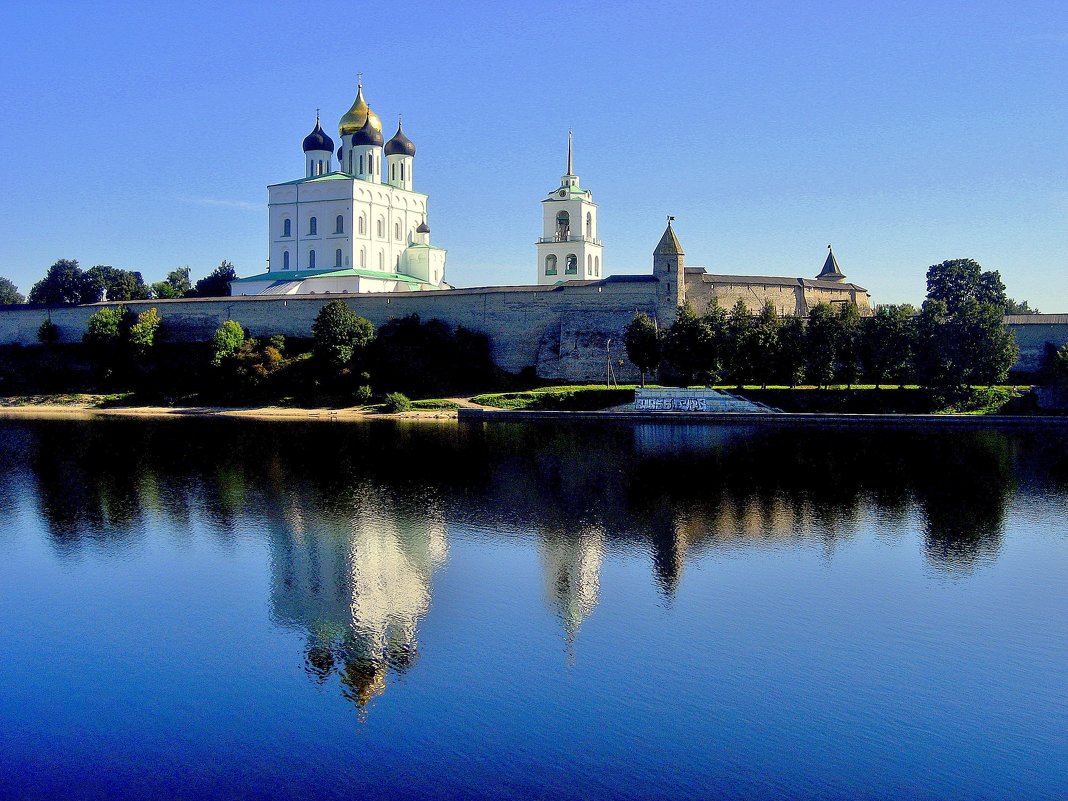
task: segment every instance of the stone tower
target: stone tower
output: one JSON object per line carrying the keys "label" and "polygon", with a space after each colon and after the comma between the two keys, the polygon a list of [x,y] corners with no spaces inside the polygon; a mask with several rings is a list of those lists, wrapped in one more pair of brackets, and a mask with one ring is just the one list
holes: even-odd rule
{"label": "stone tower", "polygon": [[668,216],[668,226],[653,253],[653,273],[659,282],[657,289],[657,324],[663,330],[672,324],[676,316],[677,308],[686,302],[684,252],[672,226],[673,217]]}

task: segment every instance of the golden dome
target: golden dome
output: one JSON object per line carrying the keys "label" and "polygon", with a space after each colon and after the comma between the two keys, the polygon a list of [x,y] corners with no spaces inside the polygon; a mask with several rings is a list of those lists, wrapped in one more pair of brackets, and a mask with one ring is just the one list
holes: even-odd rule
{"label": "golden dome", "polygon": [[339,133],[343,136],[354,133],[363,127],[370,120],[371,127],[380,133],[382,129],[381,123],[378,117],[368,105],[363,96],[361,83],[358,87],[357,96],[352,106],[341,119],[339,125]]}

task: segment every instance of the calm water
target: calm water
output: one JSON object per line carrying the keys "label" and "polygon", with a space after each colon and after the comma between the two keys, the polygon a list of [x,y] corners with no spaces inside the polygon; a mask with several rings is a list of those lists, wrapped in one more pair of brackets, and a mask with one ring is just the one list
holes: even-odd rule
{"label": "calm water", "polygon": [[1068,434],[659,427],[352,425],[170,421],[0,423],[0,798],[156,798],[883,799],[1068,799]]}

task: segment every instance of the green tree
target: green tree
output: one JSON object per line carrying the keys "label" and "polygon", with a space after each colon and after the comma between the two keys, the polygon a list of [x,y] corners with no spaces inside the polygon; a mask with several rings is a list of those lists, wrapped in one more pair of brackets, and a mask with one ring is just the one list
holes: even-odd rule
{"label": "green tree", "polygon": [[806,332],[804,322],[799,316],[791,315],[784,319],[780,326],[778,334],[778,344],[775,369],[778,380],[792,388],[797,386],[804,379],[804,370],[806,362]]}
{"label": "green tree", "polygon": [[37,337],[42,344],[49,345],[55,344],[59,338],[59,331],[58,326],[49,319],[45,319],[38,330]]}
{"label": "green tree", "polygon": [[211,347],[213,365],[220,366],[224,360],[234,355],[246,340],[245,329],[235,320],[225,320],[213,335]]}
{"label": "green tree", "polygon": [[758,317],[754,322],[750,342],[752,374],[761,387],[765,388],[776,372],[777,358],[780,348],[780,337],[781,321],[772,302],[768,299],[763,306]]}
{"label": "green tree", "polygon": [[625,330],[624,341],[627,354],[633,364],[638,367],[641,375],[641,386],[645,386],[645,373],[654,373],[659,365],[661,357],[661,336],[655,323],[645,312],[636,312],[634,317]]}
{"label": "green tree", "polygon": [[1027,301],[1018,301],[1008,297],[1005,307],[1005,315],[1033,315],[1042,313],[1036,308],[1032,308]]}
{"label": "green tree", "polygon": [[916,332],[915,317],[918,311],[909,304],[881,305],[877,307],[873,316],[864,320],[861,333],[861,358],[866,379],[878,387],[887,382],[904,384],[912,374]]}
{"label": "green tree", "polygon": [[106,307],[93,314],[88,318],[86,331],[82,340],[87,344],[101,346],[114,346],[121,342],[123,336],[125,319],[127,311],[125,307]]}
{"label": "green tree", "polygon": [[4,277],[0,277],[0,305],[15,305],[24,303],[25,299],[23,295],[18,292],[18,288],[11,280]]}
{"label": "green tree", "polygon": [[354,312],[341,300],[335,300],[323,306],[313,323],[312,330],[315,356],[324,364],[336,370],[343,369],[351,363],[356,352],[366,346],[374,337],[374,328],[371,323]]}
{"label": "green tree", "polygon": [[1066,344],[1052,353],[1050,357],[1049,370],[1053,383],[1059,386],[1068,386],[1068,342]]}
{"label": "green tree", "polygon": [[805,372],[808,380],[818,387],[825,387],[832,381],[837,361],[837,345],[839,341],[840,322],[836,312],[829,304],[821,302],[810,310],[806,332],[806,355]]}
{"label": "green tree", "polygon": [[177,268],[169,272],[164,280],[151,285],[152,296],[159,299],[172,299],[184,297],[191,290],[190,268],[186,266]]}
{"label": "green tree", "polygon": [[155,344],[161,327],[161,318],[155,308],[151,308],[137,315],[136,320],[129,328],[129,343],[135,357],[140,358],[146,357]]}
{"label": "green tree", "polygon": [[921,310],[918,326],[917,355],[918,376],[922,384],[947,399],[959,399],[971,384],[991,384],[1004,379],[1019,353],[1011,331],[1004,327],[1004,311],[1008,300],[998,272],[983,272],[979,263],[969,259],[958,259],[931,266],[928,272],[928,297]]}
{"label": "green tree", "polygon": [[76,260],[60,259],[49,268],[44,278],[34,284],[29,293],[29,302],[35,304],[60,305],[75,305],[82,302],[83,272]]}
{"label": "green tree", "polygon": [[714,342],[711,332],[705,321],[697,316],[693,308],[688,302],[678,307],[676,318],[667,332],[664,341],[664,357],[674,370],[681,384],[689,385],[699,378],[704,381],[708,380],[715,364]]}
{"label": "green tree", "polygon": [[705,332],[706,348],[708,352],[708,373],[707,380],[711,383],[717,383],[725,371],[731,349],[731,341],[729,327],[729,312],[720,305],[714,296],[701,319]]}
{"label": "green tree", "polygon": [[224,297],[230,295],[229,283],[236,279],[236,270],[231,262],[224,260],[214,271],[207,276],[198,280],[193,288],[185,293],[187,297]]}
{"label": "green tree", "polygon": [[837,340],[835,344],[836,354],[836,375],[839,382],[844,383],[849,387],[858,381],[860,374],[860,349],[861,319],[858,307],[853,303],[848,303],[840,306],[838,310],[838,321]]}
{"label": "green tree", "polygon": [[744,301],[740,299],[735,304],[728,317],[727,328],[728,347],[726,352],[725,365],[728,380],[734,383],[739,389],[749,381],[754,371],[752,340],[754,329],[753,317]]}
{"label": "green tree", "polygon": [[140,273],[121,269],[105,265],[97,265],[83,272],[82,278],[81,303],[99,302],[103,300],[114,301],[126,301],[148,299],[151,290],[146,286]]}

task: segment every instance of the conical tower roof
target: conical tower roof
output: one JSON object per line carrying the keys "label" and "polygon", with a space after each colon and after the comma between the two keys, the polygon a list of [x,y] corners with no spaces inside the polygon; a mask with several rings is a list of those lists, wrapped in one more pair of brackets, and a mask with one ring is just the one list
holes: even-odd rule
{"label": "conical tower roof", "polygon": [[669,217],[668,224],[666,229],[654,251],[654,255],[685,255],[680,243],[673,230],[671,222],[672,218]]}
{"label": "conical tower roof", "polygon": [[817,276],[817,280],[840,281],[845,280],[845,275],[841,271],[832,250],[831,245],[828,245],[828,254],[820,274]]}

